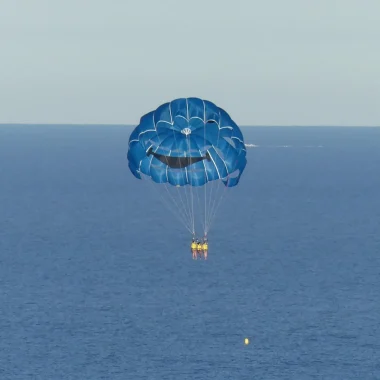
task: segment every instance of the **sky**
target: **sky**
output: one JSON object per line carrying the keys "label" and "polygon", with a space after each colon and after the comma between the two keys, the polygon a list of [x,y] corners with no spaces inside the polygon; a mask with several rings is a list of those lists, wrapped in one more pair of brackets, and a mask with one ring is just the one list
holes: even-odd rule
{"label": "sky", "polygon": [[380,126],[380,0],[107,0],[0,0],[0,123],[137,124],[142,115],[175,98],[196,96],[213,102],[224,109],[239,125],[321,125]]}

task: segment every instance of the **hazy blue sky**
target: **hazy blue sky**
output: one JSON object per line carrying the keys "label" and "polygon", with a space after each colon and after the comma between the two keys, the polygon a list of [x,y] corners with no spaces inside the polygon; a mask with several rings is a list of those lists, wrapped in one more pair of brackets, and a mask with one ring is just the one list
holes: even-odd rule
{"label": "hazy blue sky", "polygon": [[380,0],[133,0],[0,0],[0,123],[32,122],[37,123],[111,123],[136,124],[141,116],[164,102],[178,97],[197,96],[213,101],[230,113],[237,123],[253,125],[380,125]]}

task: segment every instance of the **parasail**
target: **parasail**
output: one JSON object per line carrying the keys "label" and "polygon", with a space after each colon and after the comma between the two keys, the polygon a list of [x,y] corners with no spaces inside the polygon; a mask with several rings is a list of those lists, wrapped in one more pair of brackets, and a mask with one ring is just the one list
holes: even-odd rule
{"label": "parasail", "polygon": [[187,229],[195,236],[197,228],[201,228],[204,236],[208,233],[217,210],[225,194],[225,190],[237,186],[246,165],[246,150],[243,136],[240,129],[226,111],[209,101],[193,97],[176,99],[161,105],[155,110],[148,113],[141,117],[139,124],[130,135],[127,159],[130,171],[138,179],[144,179],[153,184],[155,190],[166,193],[162,198],[174,212]]}

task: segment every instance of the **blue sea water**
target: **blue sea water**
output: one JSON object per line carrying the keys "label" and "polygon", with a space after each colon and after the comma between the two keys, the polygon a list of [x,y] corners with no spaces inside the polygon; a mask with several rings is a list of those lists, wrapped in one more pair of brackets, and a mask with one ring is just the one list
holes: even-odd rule
{"label": "blue sea water", "polygon": [[[122,126],[18,126],[0,126],[0,379],[86,380],[111,379],[164,379],[183,380],[210,379],[255,380],[289,379],[368,380],[380,377],[380,128],[280,127],[243,127],[246,142],[258,145],[248,150],[248,165],[239,185],[222,205],[210,234],[209,261],[192,261],[188,246],[190,236],[147,187],[129,173],[126,156],[130,128]],[[246,337],[250,339],[250,345],[243,345]]]}

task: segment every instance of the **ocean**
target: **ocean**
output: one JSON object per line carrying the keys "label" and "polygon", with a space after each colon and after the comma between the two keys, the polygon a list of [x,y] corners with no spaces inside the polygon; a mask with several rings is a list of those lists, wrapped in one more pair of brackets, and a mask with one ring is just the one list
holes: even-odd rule
{"label": "ocean", "polygon": [[0,379],[83,380],[118,379],[197,380],[213,379],[252,380],[292,379],[380,380],[380,128],[306,127],[242,127],[245,142],[256,146],[247,148],[248,164],[239,184],[221,204],[209,234],[209,260],[192,260],[189,245],[191,236],[148,187],[129,172],[127,159],[128,139],[132,128],[125,126],[14,125],[0,127]]}

